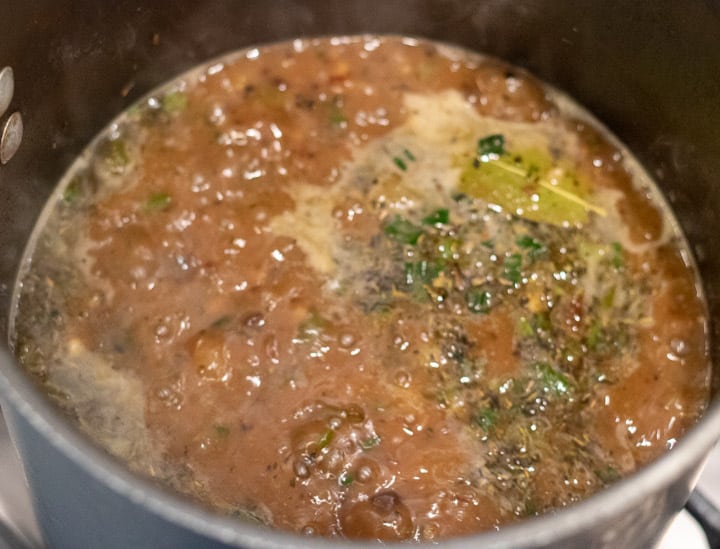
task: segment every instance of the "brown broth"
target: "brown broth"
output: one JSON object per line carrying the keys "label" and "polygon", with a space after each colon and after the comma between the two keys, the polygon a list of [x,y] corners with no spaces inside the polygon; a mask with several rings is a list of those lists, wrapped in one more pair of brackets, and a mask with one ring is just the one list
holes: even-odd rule
{"label": "brown broth", "polygon": [[519,69],[448,46],[391,36],[296,41],[238,53],[171,83],[119,118],[70,170],[40,224],[18,287],[13,343],[20,360],[85,431],[135,469],[220,510],[306,534],[389,540],[431,540],[494,528],[579,501],[663,454],[699,418],[709,399],[706,310],[684,241],[662,198],[630,155],[578,106]]}

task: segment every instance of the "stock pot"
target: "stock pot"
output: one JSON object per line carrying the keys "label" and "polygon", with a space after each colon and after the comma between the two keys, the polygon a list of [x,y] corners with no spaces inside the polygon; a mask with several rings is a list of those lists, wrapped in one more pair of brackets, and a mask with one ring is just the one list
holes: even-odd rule
{"label": "stock pot", "polygon": [[[25,244],[46,198],[71,161],[109,120],[155,86],[197,64],[234,49],[296,37],[370,32],[414,35],[453,43],[491,54],[523,67],[578,99],[626,143],[655,178],[675,210],[696,257],[709,301],[714,400],[702,421],[666,456],[612,487],[575,506],[493,532],[444,542],[445,547],[530,548],[553,547],[650,547],[688,497],[709,451],[720,436],[720,336],[720,244],[715,225],[720,209],[720,3],[716,0],[582,0],[571,2],[556,0],[263,0],[157,0],[149,3],[141,0],[26,0],[4,4],[0,10],[0,69],[6,67],[4,93],[11,77],[14,90],[7,111],[0,115],[0,128],[21,118],[24,131],[12,134],[20,148],[0,142],[0,229],[0,331],[6,333],[13,284]],[[84,437],[49,404],[4,348],[0,348],[0,401],[27,475],[45,542],[52,547],[260,547],[264,548],[357,546],[361,544],[296,536],[222,517],[131,473]]]}

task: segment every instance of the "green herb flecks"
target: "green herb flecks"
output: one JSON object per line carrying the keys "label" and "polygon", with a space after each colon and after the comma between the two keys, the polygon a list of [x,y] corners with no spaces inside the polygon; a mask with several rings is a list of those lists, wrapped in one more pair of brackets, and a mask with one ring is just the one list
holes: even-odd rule
{"label": "green herb flecks", "polygon": [[625,263],[624,258],[624,253],[622,245],[618,242],[613,242],[611,245],[611,249],[612,253],[611,258],[611,263],[614,268],[619,270],[619,269],[623,268]]}
{"label": "green herb flecks", "polygon": [[401,157],[397,156],[393,157],[393,162],[399,169],[403,171],[407,171],[408,168],[406,163]]}
{"label": "green herb flecks", "polygon": [[362,440],[360,443],[361,448],[365,451],[368,451],[378,446],[381,442],[380,437],[374,435]]}
{"label": "green herb flecks", "polygon": [[172,202],[172,198],[168,193],[164,192],[158,192],[152,194],[148,199],[145,204],[145,209],[148,211],[163,211],[167,209]]}
{"label": "green herb flecks", "polygon": [[517,322],[516,327],[516,333],[521,337],[529,338],[535,335],[535,331],[532,325],[529,320],[525,317],[520,317]]}
{"label": "green herb flecks", "polygon": [[498,414],[496,410],[490,407],[479,410],[474,417],[474,423],[478,426],[484,431],[488,433],[492,431],[496,425],[498,421]]}
{"label": "green herb flecks", "polygon": [[546,363],[536,363],[535,367],[541,382],[545,390],[554,394],[563,395],[569,393],[572,389],[572,385],[569,379],[561,372]]}
{"label": "green herb flecks", "polygon": [[230,433],[230,429],[226,426],[224,425],[218,424],[214,426],[214,431],[216,435],[220,438],[226,438],[228,437]]}
{"label": "green herb flecks", "polygon": [[423,229],[413,224],[400,216],[396,216],[393,220],[386,224],[383,230],[385,234],[394,240],[402,244],[415,245],[420,237],[423,233]]}
{"label": "green herb flecks", "polygon": [[340,485],[345,487],[351,485],[354,481],[354,476],[350,473],[344,472],[346,473],[341,474],[338,480]]}
{"label": "green herb flecks", "polygon": [[449,209],[437,209],[422,219],[422,224],[433,226],[437,224],[445,225],[449,223]]}
{"label": "green herb flecks", "polygon": [[489,291],[478,288],[471,288],[466,292],[465,296],[467,307],[472,313],[479,314],[484,314],[488,313],[491,307],[492,297],[491,293]]}
{"label": "green herb flecks", "polygon": [[435,261],[422,260],[417,262],[407,262],[404,264],[405,284],[409,286],[417,284],[429,284],[438,276],[445,266],[439,262]]}
{"label": "green herb flecks", "polygon": [[547,250],[545,246],[533,238],[527,235],[517,238],[516,242],[517,246],[526,252],[528,256],[531,260],[535,260],[544,254]]}
{"label": "green herb flecks", "polygon": [[162,97],[161,103],[162,105],[162,110],[166,113],[171,114],[183,111],[187,106],[188,99],[186,93],[179,91],[172,91]]}
{"label": "green herb flecks", "polygon": [[505,137],[501,134],[494,134],[485,137],[478,140],[477,147],[477,153],[481,160],[486,161],[492,158],[498,158],[505,153]]}
{"label": "green herb flecks", "polygon": [[315,340],[322,335],[329,325],[328,321],[315,311],[311,311],[307,317],[301,322],[298,328],[298,332],[297,339],[302,342],[306,342]]}
{"label": "green herb flecks", "polygon": [[408,170],[408,161],[415,162],[416,158],[414,154],[406,148],[403,149],[401,154],[393,156],[392,160],[395,165],[399,169],[404,172]]}
{"label": "green herb flecks", "polygon": [[512,254],[505,258],[503,264],[503,277],[517,287],[522,281],[522,256],[519,254]]}
{"label": "green herb flecks", "polygon": [[127,150],[125,141],[121,138],[117,138],[107,142],[104,147],[104,161],[113,172],[122,172],[129,163],[130,159]]}
{"label": "green herb flecks", "polygon": [[318,440],[316,444],[317,444],[318,449],[322,450],[328,447],[334,439],[336,433],[331,429],[327,429],[321,436]]}
{"label": "green herb flecks", "polygon": [[82,194],[82,180],[80,176],[75,176],[68,185],[65,189],[63,193],[63,198],[64,202],[68,204],[72,204],[78,201]]}
{"label": "green herb flecks", "polygon": [[609,484],[618,480],[622,477],[617,470],[609,465],[601,469],[597,469],[594,471],[597,477],[605,484]]}

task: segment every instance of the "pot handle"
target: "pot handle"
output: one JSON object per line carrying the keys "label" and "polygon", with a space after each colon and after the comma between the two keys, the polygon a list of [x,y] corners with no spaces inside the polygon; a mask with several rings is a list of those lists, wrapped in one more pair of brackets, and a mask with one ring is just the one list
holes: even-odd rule
{"label": "pot handle", "polygon": [[720,547],[720,512],[699,490],[695,490],[691,495],[686,505],[687,510],[702,527],[707,537],[711,548],[716,548]]}

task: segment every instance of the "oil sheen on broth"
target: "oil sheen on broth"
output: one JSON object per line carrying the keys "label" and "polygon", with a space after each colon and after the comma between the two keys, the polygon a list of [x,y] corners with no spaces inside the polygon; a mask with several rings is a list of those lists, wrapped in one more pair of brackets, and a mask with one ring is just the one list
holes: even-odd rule
{"label": "oil sheen on broth", "polygon": [[39,224],[18,289],[13,344],[19,359],[82,428],[131,467],[222,511],[306,534],[392,540],[441,538],[492,529],[581,500],[667,451],[700,416],[709,398],[705,307],[684,241],[658,192],[630,156],[574,103],[516,68],[451,47],[396,37],[358,37],[291,42],[238,53],[172,82],[122,115],[71,168]]}

